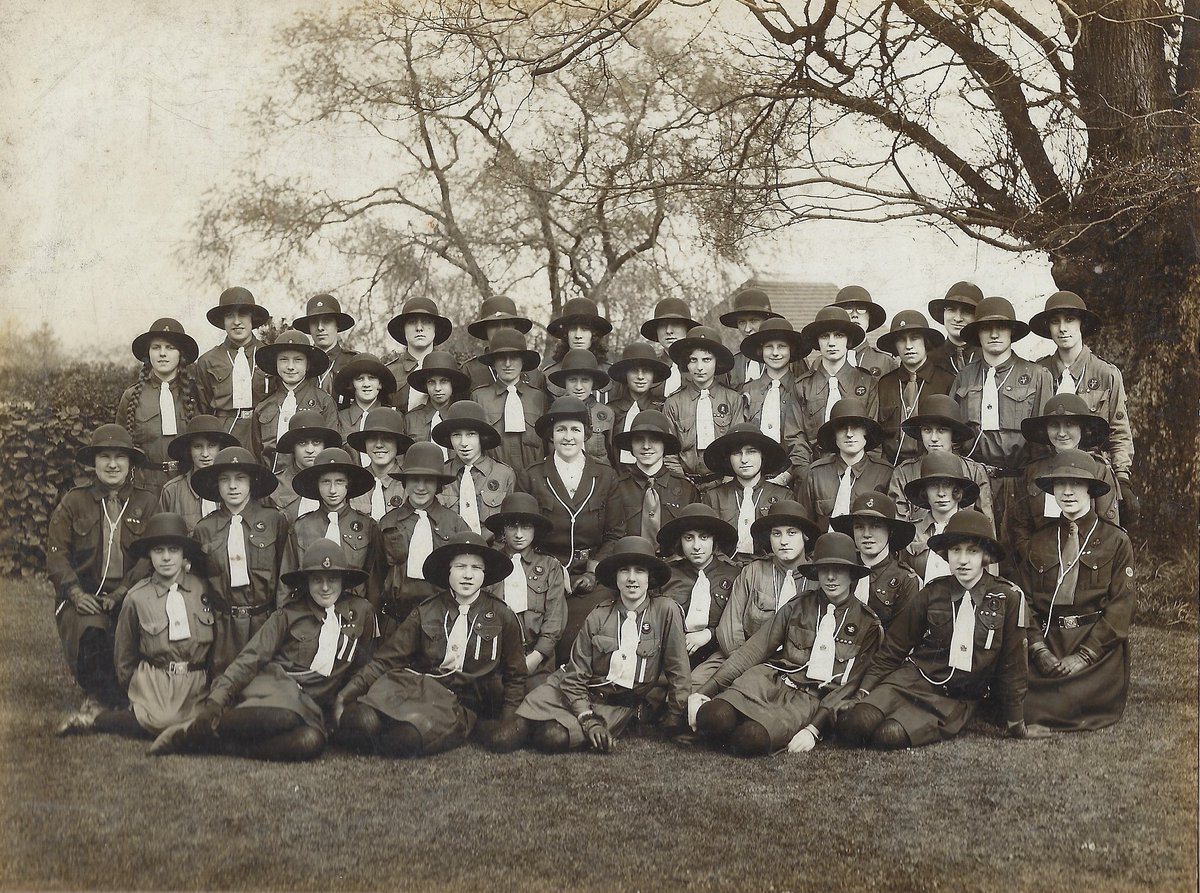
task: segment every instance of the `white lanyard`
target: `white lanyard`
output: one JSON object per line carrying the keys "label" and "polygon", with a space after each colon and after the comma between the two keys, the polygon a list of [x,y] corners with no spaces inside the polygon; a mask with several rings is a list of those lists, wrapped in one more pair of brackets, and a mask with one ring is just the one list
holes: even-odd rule
{"label": "white lanyard", "polygon": [[108,534],[106,542],[104,563],[101,569],[99,585],[93,597],[98,596],[103,587],[106,578],[112,551],[123,515],[128,506],[130,500],[126,499],[114,521],[109,513],[106,500],[102,498],[101,506],[108,524]]}
{"label": "white lanyard", "polygon": [[575,552],[575,526],[577,517],[584,511],[594,492],[596,481],[594,475],[589,492],[578,509],[573,511],[567,503],[556,491],[548,478],[546,482],[548,488],[570,517],[570,530],[569,534],[570,554],[568,558],[568,567],[573,560]]}
{"label": "white lanyard", "polygon": [[1061,528],[1057,540],[1057,548],[1060,571],[1047,613],[1047,618],[1043,633],[1044,638],[1048,633],[1054,607],[1054,601],[1067,574],[1078,564],[1084,553],[1084,549],[1098,525],[1099,519],[1097,518],[1085,537],[1081,540],[1078,554],[1070,564],[1064,567],[1062,561],[1062,545]]}

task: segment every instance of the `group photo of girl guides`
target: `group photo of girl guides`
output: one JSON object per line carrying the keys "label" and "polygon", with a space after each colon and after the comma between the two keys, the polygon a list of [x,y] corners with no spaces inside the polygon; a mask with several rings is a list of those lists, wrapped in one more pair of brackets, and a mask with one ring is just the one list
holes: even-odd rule
{"label": "group photo of girl guides", "polygon": [[[719,320],[738,352],[676,297],[659,301],[632,344],[611,344],[612,326],[589,299],[572,298],[549,324],[546,357],[526,342],[533,323],[504,295],[483,300],[473,320],[450,320],[431,296],[409,298],[388,324],[392,361],[350,349],[355,321],[330,294],[317,295],[271,344],[259,340],[272,316],[245,287],[228,288],[206,315],[213,329],[190,334],[173,318],[154,319],[131,340],[142,370],[75,458],[92,476],[64,495],[50,519],[46,549],[62,651],[81,694],[57,734],[111,733],[147,740],[149,753],[217,753],[267,760],[314,760],[329,746],[389,758],[434,754],[472,742],[494,751],[609,751],[627,733],[750,757],[824,747],[902,749],[953,739],[977,716],[972,733],[1027,738],[1107,727],[1122,718],[1130,679],[1128,635],[1134,606],[1132,547],[1124,530],[1139,508],[1131,474],[1134,450],[1121,371],[1091,352],[1086,341],[1105,323],[1078,294],[1059,291],[1026,323],[1008,300],[961,281],[925,307],[888,315],[864,288],[849,285],[803,326],[773,311],[765,291],[743,287]],[[1032,331],[1053,343],[1053,353],[1035,362],[1016,355],[1011,345]],[[459,324],[477,344],[465,363],[442,347]]]}

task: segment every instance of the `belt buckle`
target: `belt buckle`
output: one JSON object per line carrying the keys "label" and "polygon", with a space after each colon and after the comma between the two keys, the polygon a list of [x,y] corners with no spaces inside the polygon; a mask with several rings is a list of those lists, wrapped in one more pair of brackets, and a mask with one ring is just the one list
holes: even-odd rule
{"label": "belt buckle", "polygon": [[792,675],[786,674],[782,674],[782,681],[784,685],[794,690],[799,690],[799,686],[791,676]]}
{"label": "belt buckle", "polygon": [[238,420],[249,420],[253,418],[253,409],[240,409],[236,411]]}
{"label": "belt buckle", "polygon": [[1079,621],[1077,616],[1069,616],[1065,617],[1060,617],[1060,629],[1075,629],[1079,627]]}
{"label": "belt buckle", "polygon": [[246,606],[231,606],[231,614],[234,618],[245,619],[250,616],[250,608]]}
{"label": "belt buckle", "polygon": [[169,675],[176,676],[185,675],[188,671],[188,661],[169,661],[166,668]]}
{"label": "belt buckle", "polygon": [[174,460],[162,462],[162,471],[166,473],[178,473],[180,463]]}
{"label": "belt buckle", "polygon": [[590,557],[591,551],[590,549],[580,549],[575,552],[577,560],[587,561]]}

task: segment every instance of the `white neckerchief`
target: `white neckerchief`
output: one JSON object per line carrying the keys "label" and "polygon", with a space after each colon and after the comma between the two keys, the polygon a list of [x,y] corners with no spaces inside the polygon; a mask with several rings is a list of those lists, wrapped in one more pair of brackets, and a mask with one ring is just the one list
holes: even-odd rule
{"label": "white neckerchief", "polygon": [[285,387],[286,394],[281,403],[277,422],[276,435],[276,441],[287,433],[289,424],[297,409],[297,401],[294,389]]}
{"label": "white neckerchief", "polygon": [[711,605],[711,583],[704,569],[699,569],[696,580],[691,590],[690,599],[685,619],[685,631],[690,632],[696,632],[707,628],[709,622]]}
{"label": "white neckerchief", "polygon": [[161,424],[161,433],[165,436],[173,436],[178,434],[178,426],[175,405],[169,381],[161,381],[159,393],[159,408]]}
{"label": "white neckerchief", "polygon": [[835,616],[835,608],[833,604],[827,604],[825,612],[818,621],[814,643],[811,649],[807,669],[807,678],[822,682],[832,681],[834,669],[836,621]]}
{"label": "white neckerchief", "polygon": [[712,398],[709,388],[699,389],[699,395],[696,402],[696,449],[702,451],[707,448],[716,437]]}
{"label": "white neckerchief", "polygon": [[840,383],[836,376],[828,376],[828,387],[827,400],[824,412],[823,422],[828,422],[834,405],[841,399]]}
{"label": "white neckerchief", "polygon": [[737,522],[737,542],[736,551],[745,554],[753,554],[755,550],[751,530],[751,526],[754,520],[758,500],[754,492],[756,488],[755,484],[742,487],[742,492],[739,502],[739,508]]}
{"label": "white neckerchief", "polygon": [[384,489],[384,481],[380,478],[375,478],[374,486],[372,490],[370,513],[373,520],[379,521],[387,512],[387,507]]}
{"label": "white neckerchief", "polygon": [[528,582],[521,553],[514,553],[511,557],[513,572],[504,580],[503,591],[504,600],[513,613],[519,615],[528,609]]}
{"label": "white neckerchief", "polygon": [[339,520],[339,515],[337,511],[329,511],[326,513],[328,520],[328,524],[324,534],[324,538],[339,544],[341,543],[341,536]]}
{"label": "white neckerchief", "polygon": [[447,633],[447,643],[445,657],[440,665],[440,669],[452,672],[462,672],[467,654],[467,644],[473,624],[468,625],[468,618],[469,610],[478,598],[478,594],[466,603],[456,601],[458,613]]}
{"label": "white neckerchief", "polygon": [[411,579],[424,579],[423,564],[433,549],[433,539],[432,526],[427,509],[413,509],[418,518],[411,538],[406,563],[406,575]]}
{"label": "white neckerchief", "polygon": [[245,345],[229,353],[232,366],[232,409],[248,409],[253,407],[252,384],[252,372],[250,367],[248,351]]}
{"label": "white neckerchief", "polygon": [[191,635],[185,601],[177,582],[171,583],[166,595],[165,608],[168,620],[168,641],[179,641],[188,639]]}
{"label": "white neckerchief", "polygon": [[230,568],[231,586],[236,588],[249,585],[248,563],[242,516],[238,514],[232,514],[227,539],[227,552]]}
{"label": "white neckerchief", "polygon": [[526,431],[526,425],[523,406],[517,390],[517,383],[505,384],[506,392],[503,415],[503,423],[504,433],[522,433]]}
{"label": "white neckerchief", "polygon": [[476,533],[481,533],[481,524],[477,490],[472,473],[473,464],[464,466],[460,481],[459,496],[459,515],[472,531]]}
{"label": "white neckerchief", "polygon": [[335,605],[330,605],[324,609],[325,613],[319,633],[316,652],[310,665],[311,670],[325,677],[329,677],[333,671],[341,629],[340,619],[335,612]]}
{"label": "white neckerchief", "polygon": [[[947,561],[931,549],[928,549],[926,567],[922,583],[923,587],[938,578],[950,575],[951,571]],[[939,524],[934,520],[930,536],[944,532],[946,523]]]}
{"label": "white neckerchief", "polygon": [[612,656],[606,680],[617,686],[632,689],[636,683],[637,663],[636,647],[639,641],[639,630],[637,612],[620,609],[623,616],[618,632],[618,649]]}
{"label": "white neckerchief", "polygon": [[782,437],[781,424],[781,401],[782,387],[779,379],[771,379],[764,400],[761,418],[760,431],[777,442],[781,442]]}
{"label": "white neckerchief", "polygon": [[[626,433],[630,431],[634,421],[640,411],[640,407],[635,400],[627,412],[625,418],[622,431]],[[619,463],[626,464],[634,464],[636,460],[628,450],[621,450],[618,459]]]}
{"label": "white neckerchief", "polygon": [[680,390],[682,386],[682,380],[680,370],[676,364],[671,363],[668,377],[664,383],[664,396],[669,396]]}
{"label": "white neckerchief", "polygon": [[972,668],[975,622],[975,606],[969,590],[964,593],[955,615],[948,666],[969,673]]}

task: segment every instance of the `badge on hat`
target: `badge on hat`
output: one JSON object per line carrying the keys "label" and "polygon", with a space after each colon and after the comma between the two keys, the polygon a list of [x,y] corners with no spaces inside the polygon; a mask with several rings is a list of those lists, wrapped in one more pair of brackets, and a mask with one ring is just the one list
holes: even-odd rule
{"label": "badge on hat", "polygon": [[321,566],[327,569],[332,568],[332,561],[330,556],[325,556],[321,562]]}
{"label": "badge on hat", "polygon": [[874,498],[869,496],[864,503],[867,508],[874,508]]}

